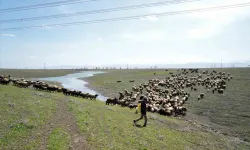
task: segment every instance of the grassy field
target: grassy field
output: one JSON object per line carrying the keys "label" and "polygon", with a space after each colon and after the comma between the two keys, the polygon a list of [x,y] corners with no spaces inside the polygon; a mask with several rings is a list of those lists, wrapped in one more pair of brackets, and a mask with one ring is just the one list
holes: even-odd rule
{"label": "grassy field", "polygon": [[[186,90],[191,93],[191,98],[186,105],[188,109],[188,115],[183,119],[188,119],[194,121],[200,122],[202,127],[209,129],[215,130],[231,136],[238,136],[242,140],[250,142],[250,85],[250,68],[237,68],[231,69],[215,69],[219,71],[223,71],[231,73],[235,78],[229,82],[228,81],[226,92],[222,95],[217,94],[207,93],[203,87],[199,88],[197,92],[191,92],[189,88]],[[126,89],[131,91],[132,85],[137,85],[150,79],[155,78],[162,79],[169,75],[169,72],[177,72],[177,70],[170,70],[167,72],[164,70],[117,70],[115,71],[109,71],[108,73],[96,75],[87,79],[90,83],[88,86],[96,90],[106,96],[111,97],[118,96],[118,92],[122,92]],[[197,97],[201,92],[205,92],[205,99],[197,102]],[[129,80],[135,80],[135,83],[129,83]],[[122,83],[117,83],[116,80],[122,80]],[[152,74],[156,73],[156,75]]]}
{"label": "grassy field", "polygon": [[26,70],[22,69],[0,69],[0,75],[11,75],[12,77],[21,78],[41,78],[50,77],[63,76],[69,74],[79,72],[71,69],[63,69],[65,70],[59,69],[45,69],[47,70],[39,69],[30,69]]}
{"label": "grassy field", "polygon": [[81,137],[74,117],[68,110],[67,105],[67,101],[63,94],[50,93],[42,92],[31,89],[23,89],[12,86],[6,86],[0,85],[0,112],[1,116],[0,129],[0,149],[8,150],[39,149],[59,150],[72,148],[74,149],[82,145],[81,141],[74,142],[76,138]]}
{"label": "grassy field", "polygon": [[0,129],[0,149],[34,149],[41,140],[41,133],[40,129],[44,126],[52,115],[55,110],[56,101],[59,99],[59,96],[45,93],[38,92],[28,89],[20,89],[15,87],[9,86],[4,86],[0,85],[0,112],[1,116]]}
{"label": "grassy field", "polygon": [[124,108],[117,106],[106,106],[102,101],[94,101],[71,97],[66,97],[61,94],[40,92],[32,89],[22,89],[11,86],[4,86],[0,85],[0,112],[1,116],[0,135],[0,149],[8,150],[37,149],[79,149],[131,149],[195,149],[199,150],[204,149],[248,149],[250,146],[245,143],[214,132],[205,130],[202,128],[191,123],[178,118],[166,117],[150,113],[148,114],[149,120],[149,125],[145,128],[133,127],[132,120],[140,116],[134,113],[135,111],[128,108]]}
{"label": "grassy field", "polygon": [[[77,99],[71,99],[69,105],[70,109],[76,116],[78,125],[88,138],[88,143],[96,149],[115,149],[113,150],[122,149],[148,149],[152,150],[163,149],[195,149],[199,150],[204,149],[247,149],[249,145],[240,144],[229,138],[212,132],[208,132],[194,125],[179,119],[161,116],[157,114],[148,113],[149,121],[148,126],[145,128],[136,127],[132,126],[132,120],[140,116],[136,115],[134,110],[129,110],[129,108],[122,108],[119,106],[105,106],[102,102],[88,101]],[[144,124],[141,120],[140,125]]]}
{"label": "grassy field", "polygon": [[54,149],[63,150],[67,150],[69,148],[70,136],[63,128],[58,128],[54,129],[52,133],[51,133],[49,137],[48,148],[50,150],[56,150]]}
{"label": "grassy field", "polygon": [[[249,90],[250,86],[250,69],[244,68],[239,69],[224,69],[220,71],[230,72],[235,78],[227,83],[227,87],[226,91],[223,95],[208,93],[203,88],[199,88],[197,92],[191,92],[191,97],[186,105],[188,109],[187,117],[181,118],[177,118],[161,116],[157,114],[148,113],[149,125],[145,128],[139,128],[132,126],[132,120],[138,117],[133,110],[116,106],[106,106],[103,102],[86,100],[70,97],[66,97],[61,94],[39,92],[32,89],[21,89],[16,87],[0,85],[0,149],[88,149],[249,149],[250,133],[250,94]],[[88,79],[90,87],[107,96],[117,96],[118,92],[126,89],[131,90],[132,85],[137,85],[150,79],[155,78],[162,79],[169,75],[169,72],[177,72],[177,70],[170,70],[167,72],[164,70],[109,70],[109,72],[104,74],[99,74]],[[74,73],[74,71],[67,70],[66,72],[57,71],[38,73],[43,70],[20,70],[19,75],[7,70],[0,70],[0,74],[8,74],[18,77],[32,78],[64,75],[68,73]],[[196,97],[201,92],[205,92],[205,99],[197,101]],[[135,83],[129,83],[129,80],[135,80]],[[116,80],[122,80],[122,83],[117,83]]]}

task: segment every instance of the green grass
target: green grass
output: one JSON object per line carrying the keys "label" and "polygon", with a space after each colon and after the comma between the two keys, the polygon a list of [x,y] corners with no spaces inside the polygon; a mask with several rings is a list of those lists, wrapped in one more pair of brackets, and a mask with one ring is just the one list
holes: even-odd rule
{"label": "green grass", "polygon": [[0,75],[11,75],[12,77],[21,78],[41,78],[50,77],[63,76],[68,74],[80,72],[72,69],[63,69],[65,70],[59,69],[45,69],[47,70],[39,69],[21,69],[0,69]]}
{"label": "green grass", "polygon": [[[205,99],[198,101],[196,99],[197,94],[203,90],[201,89],[196,93],[192,93],[192,98],[187,102],[188,112],[187,118],[178,118],[162,116],[157,114],[148,113],[149,122],[147,128],[137,128],[132,125],[132,120],[138,118],[140,114],[134,114],[135,110],[118,106],[106,106],[103,102],[87,100],[71,97],[66,98],[61,94],[49,93],[37,91],[30,89],[23,89],[12,86],[6,86],[0,85],[0,149],[39,149],[42,139],[44,126],[48,124],[48,122],[56,111],[56,105],[59,100],[67,100],[68,110],[73,113],[77,121],[78,126],[92,149],[148,149],[152,150],[157,149],[193,149],[197,150],[208,149],[249,149],[250,145],[237,139],[203,129],[204,128],[184,120],[192,117],[199,122],[203,122],[226,132],[237,135],[247,140],[249,137],[249,107],[249,94],[248,90],[249,84],[249,70],[245,69],[237,69],[233,70],[228,70],[235,78],[228,83],[226,92],[222,95],[205,93]],[[169,74],[165,71],[133,70],[129,71],[112,71],[111,74],[103,74],[105,77],[101,80],[102,75],[98,75],[96,80],[92,83],[101,86],[108,79],[111,83],[106,82],[105,87],[108,91],[112,91],[117,94],[120,89],[116,89],[116,80],[122,79],[123,81],[135,79],[137,85],[142,81],[150,79],[155,77],[152,73],[156,71],[156,78],[163,78]],[[51,133],[48,137],[47,146],[48,149],[67,149],[71,140],[71,133],[66,131],[61,125],[57,128],[52,129]],[[123,88],[131,87],[132,83],[122,83]],[[142,120],[139,124],[143,124]]]}
{"label": "green grass", "polygon": [[249,93],[250,85],[250,69],[225,69],[222,71],[230,72],[234,77],[234,79],[227,83],[227,87],[226,91],[223,95],[217,94],[213,94],[205,92],[206,95],[204,99],[198,102],[196,98],[200,91],[205,91],[201,87],[198,92],[192,92],[191,99],[187,105],[191,112],[204,118],[208,118],[214,124],[218,125],[218,129],[229,135],[234,135],[238,136],[245,141],[250,142],[250,108],[249,110],[250,102],[250,91]]}
{"label": "green grass", "polygon": [[62,128],[57,128],[53,130],[49,137],[48,150],[67,150],[69,149],[70,135]]}
{"label": "green grass", "polygon": [[[190,89],[185,89],[191,93],[191,97],[186,105],[188,109],[188,114],[187,118],[201,122],[204,124],[231,136],[239,136],[242,140],[250,142],[250,108],[249,110],[250,102],[250,68],[229,68],[227,69],[214,69],[218,71],[222,71],[231,73],[234,77],[234,79],[228,82],[226,92],[222,95],[217,94],[207,93],[203,87],[199,88],[197,92],[191,92]],[[115,71],[110,71],[105,74],[99,74],[94,76],[87,79],[90,84],[89,86],[94,89],[109,97],[118,97],[118,92],[123,91],[126,89],[130,91],[133,85],[138,85],[150,79],[155,78],[162,79],[169,75],[168,72],[175,72],[178,70],[170,70],[167,72],[164,70],[117,70]],[[197,97],[201,92],[205,92],[205,98],[200,101],[197,101]],[[133,78],[137,82],[133,83],[127,82]],[[116,83],[117,80],[122,80],[122,83]],[[153,76],[154,71],[157,75]],[[212,70],[210,69],[204,69],[207,70]]]}
{"label": "green grass", "polygon": [[[75,114],[78,125],[83,132],[87,137],[89,143],[93,149],[112,149],[116,150],[123,149],[151,149],[149,150],[158,149],[195,149],[199,150],[204,149],[247,149],[247,145],[235,143],[228,138],[224,136],[213,133],[203,131],[202,129],[198,128],[193,125],[181,120],[175,118],[162,116],[150,113],[148,114],[149,120],[148,126],[145,128],[140,128],[132,126],[132,120],[140,117],[134,113],[135,111],[128,108],[123,108],[119,106],[107,106],[103,104],[103,102],[78,99],[71,99],[69,103],[69,109]],[[142,120],[139,124],[143,124]]]}
{"label": "green grass", "polygon": [[40,140],[39,134],[37,134],[41,127],[45,125],[47,120],[49,119],[53,112],[55,108],[55,103],[58,98],[58,95],[54,95],[47,93],[40,92],[29,89],[21,89],[16,87],[10,86],[4,86],[0,85],[0,114],[1,118],[0,127],[0,147],[4,149],[20,149],[20,147],[25,147],[28,149],[32,149],[36,147]]}

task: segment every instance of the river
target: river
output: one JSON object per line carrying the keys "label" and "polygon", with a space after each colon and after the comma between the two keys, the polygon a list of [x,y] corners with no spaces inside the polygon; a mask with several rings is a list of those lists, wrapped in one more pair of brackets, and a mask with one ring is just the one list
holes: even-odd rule
{"label": "river", "polygon": [[[39,80],[48,81],[58,82],[61,83],[64,88],[67,88],[73,90],[77,90],[88,93],[93,94],[98,94],[97,100],[98,99],[102,101],[106,101],[107,97],[106,97],[95,91],[91,89],[89,89],[86,85],[89,83],[85,81],[84,82],[84,78],[91,77],[89,76],[94,76],[95,74],[99,74],[104,73],[106,72],[92,71],[85,71],[83,72],[77,73],[65,75],[66,76],[53,77],[43,78],[39,78]],[[79,79],[80,78],[82,79]]]}

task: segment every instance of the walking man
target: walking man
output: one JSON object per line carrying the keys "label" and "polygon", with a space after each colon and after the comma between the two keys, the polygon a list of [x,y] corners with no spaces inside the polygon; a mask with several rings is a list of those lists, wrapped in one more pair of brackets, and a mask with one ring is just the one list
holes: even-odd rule
{"label": "walking man", "polygon": [[147,123],[147,115],[146,114],[147,110],[146,106],[147,98],[145,96],[141,96],[140,99],[139,103],[141,103],[141,117],[135,120],[133,120],[135,126],[136,124],[136,122],[144,118],[144,123],[143,127],[146,127]]}

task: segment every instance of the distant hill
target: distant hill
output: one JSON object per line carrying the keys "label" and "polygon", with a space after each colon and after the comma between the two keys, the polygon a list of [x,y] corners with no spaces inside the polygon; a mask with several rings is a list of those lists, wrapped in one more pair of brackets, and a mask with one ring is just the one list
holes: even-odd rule
{"label": "distant hill", "polygon": [[[110,68],[110,67],[114,68],[119,69],[119,68],[126,69],[127,67],[131,69],[138,68],[138,69],[143,68],[155,68],[156,65],[156,68],[221,68],[221,63],[219,62],[211,62],[207,63],[203,62],[198,62],[196,63],[191,63],[173,64],[127,64],[114,64],[97,66],[91,65],[68,65],[52,66],[48,65],[47,64],[46,69],[64,69],[87,68],[92,69],[98,67],[102,69],[107,67]],[[238,61],[227,63],[222,63],[222,67],[224,68],[241,67],[250,67],[250,60],[248,61]],[[19,68],[22,69],[45,69],[42,67],[36,67],[38,68],[33,67],[31,68]],[[12,69],[20,69],[18,68],[9,68]]]}
{"label": "distant hill", "polygon": [[[82,66],[72,66],[68,65],[62,66],[51,66],[53,67],[48,66],[47,69],[58,69],[62,68],[66,69],[77,68],[92,68],[90,69],[97,67],[103,68],[110,67],[119,69],[121,67],[122,69],[126,69],[127,67],[132,68],[155,68],[156,65],[156,68],[221,68],[221,63],[215,62],[214,64],[213,62],[209,63],[204,63],[200,62],[202,63],[196,63],[170,64],[128,64],[130,65],[124,64],[115,64],[111,65],[95,66],[88,65]],[[224,68],[241,67],[250,67],[250,61],[246,61],[244,62],[238,62],[226,63],[222,63],[222,67]]]}

